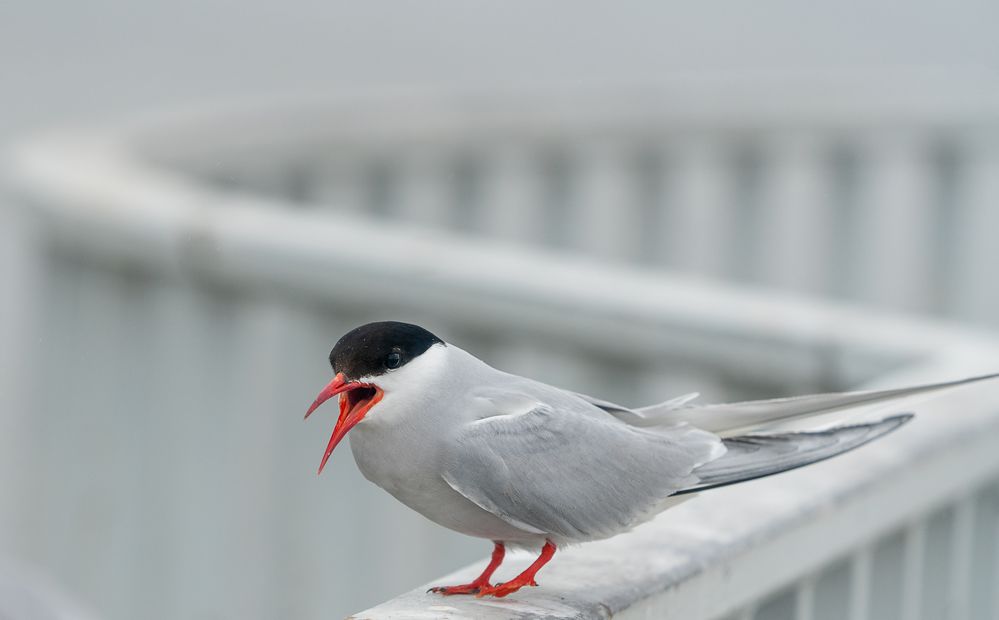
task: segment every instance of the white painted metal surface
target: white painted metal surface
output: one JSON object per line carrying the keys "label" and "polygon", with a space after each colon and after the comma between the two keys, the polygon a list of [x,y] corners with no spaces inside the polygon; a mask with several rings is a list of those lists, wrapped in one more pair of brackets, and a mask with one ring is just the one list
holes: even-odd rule
{"label": "white painted metal surface", "polygon": [[[914,307],[942,306],[936,296],[951,276],[981,281],[996,249],[979,229],[993,218],[975,197],[952,234],[967,251],[930,289],[904,277],[885,291],[869,287],[864,265],[881,257],[868,226],[890,236],[926,231],[925,224],[891,228],[906,211],[919,158],[909,152],[875,179],[832,182],[830,170],[851,179],[854,158],[881,158],[849,147],[830,169],[825,150],[856,117],[840,111],[833,122],[761,116],[756,131],[697,131],[711,120],[694,114],[636,135],[650,108],[617,110],[604,121],[591,110],[566,105],[526,115],[483,104],[475,113],[374,105],[346,118],[309,109],[146,124],[128,132],[37,140],[19,151],[9,167],[12,192],[36,225],[34,294],[20,300],[20,315],[34,317],[19,383],[22,409],[3,411],[13,475],[0,475],[4,548],[50,569],[110,619],[214,616],[319,618],[364,608],[485,553],[483,546],[429,525],[362,481],[347,458],[334,459],[322,479],[311,476],[326,438],[297,416],[327,373],[324,358],[334,339],[356,323],[390,317],[422,323],[494,362],[562,385],[633,404],[697,389],[709,400],[837,389],[868,381],[899,384],[995,369],[999,346],[977,333],[774,293],[731,288],[657,270],[662,266],[758,282]],[[408,595],[359,616],[468,616],[524,614],[555,617],[796,618],[923,618],[986,618],[999,612],[993,586],[999,552],[999,466],[991,449],[999,437],[999,388],[984,386],[920,404],[918,424],[857,454],[775,479],[705,495],[625,537],[569,550],[543,572],[545,587],[508,601],[486,603]],[[966,195],[990,197],[995,142],[975,132],[971,186]],[[953,300],[956,315],[985,317],[993,294],[985,290]],[[918,258],[892,238],[882,277]],[[924,135],[934,123],[908,122],[903,133]],[[864,210],[874,194],[885,199],[885,213]],[[817,256],[791,263],[811,241]],[[863,144],[879,143],[879,131],[865,131]],[[634,196],[627,210],[607,211]]]}

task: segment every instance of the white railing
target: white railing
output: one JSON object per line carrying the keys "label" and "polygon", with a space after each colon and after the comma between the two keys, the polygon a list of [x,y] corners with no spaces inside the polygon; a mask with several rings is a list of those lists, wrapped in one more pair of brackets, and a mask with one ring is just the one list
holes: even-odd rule
{"label": "white railing", "polygon": [[[243,126],[235,114],[224,123],[154,125],[133,133],[39,139],[20,150],[10,165],[13,196],[34,219],[37,280],[19,315],[35,319],[24,328],[20,398],[2,414],[18,434],[5,437],[5,461],[17,466],[0,473],[1,548],[47,569],[110,618],[170,618],[206,615],[320,618],[365,607],[483,554],[482,545],[427,524],[360,479],[348,457],[334,458],[320,480],[311,475],[326,439],[322,430],[297,418],[328,372],[323,360],[334,339],[356,323],[389,317],[421,323],[501,366],[632,405],[696,389],[712,400],[837,389],[872,380],[895,384],[949,378],[996,368],[999,348],[991,338],[947,326],[704,282],[650,270],[408,225],[406,219],[429,217],[435,183],[415,183],[371,203],[391,218],[350,212],[349,202],[291,204],[273,191],[293,178],[312,178],[290,194],[311,195],[319,180],[300,171],[340,154],[281,121],[283,144],[260,118],[304,120],[302,115],[256,117]],[[999,435],[999,387],[984,384],[919,404],[917,421],[871,448],[795,473],[706,495],[625,536],[567,551],[543,573],[545,587],[499,603],[407,595],[361,616],[374,617],[400,607],[409,614],[507,615],[711,618],[917,618],[978,618],[999,612],[988,580],[996,580],[999,464],[991,449]],[[556,235],[554,229],[531,224],[534,211],[518,201],[525,187],[493,179],[492,207],[472,211],[501,236]],[[425,152],[413,133],[446,133],[418,114],[409,134],[396,127],[352,126],[359,153],[403,136]],[[595,206],[590,217],[565,216],[573,235],[584,234],[597,243],[620,222]],[[585,204],[616,204],[614,185],[597,174]],[[695,196],[718,190],[704,169],[682,176]],[[236,170],[254,193],[207,185]],[[701,212],[689,217],[691,240],[717,232]],[[451,142],[475,146],[476,125],[467,119]],[[712,258],[707,249],[692,246],[677,256],[695,262]],[[523,173],[524,161],[512,155],[506,174]],[[329,181],[337,197],[355,192]]]}
{"label": "white railing", "polygon": [[525,244],[574,251],[614,261],[776,287],[995,325],[999,314],[999,289],[979,286],[999,261],[999,248],[990,234],[999,224],[999,94],[951,89],[885,92],[880,85],[854,84],[820,90],[807,87],[749,93],[671,92],[602,99],[593,95],[440,99],[398,96],[369,101],[347,101],[210,116],[210,121],[161,123],[144,138],[155,156],[220,185],[264,193],[309,209],[365,213]]}

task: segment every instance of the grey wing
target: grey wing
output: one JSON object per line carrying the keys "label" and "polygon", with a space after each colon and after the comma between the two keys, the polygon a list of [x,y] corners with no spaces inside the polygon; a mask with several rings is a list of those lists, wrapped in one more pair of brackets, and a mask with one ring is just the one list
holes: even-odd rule
{"label": "grey wing", "polygon": [[448,484],[473,502],[515,526],[565,540],[579,541],[607,537],[629,528],[654,515],[666,497],[699,481],[692,473],[695,468],[725,453],[719,437],[686,425],[653,430],[634,428],[595,409],[560,411],[541,403],[524,413],[488,417],[469,424],[451,441],[443,475]]}

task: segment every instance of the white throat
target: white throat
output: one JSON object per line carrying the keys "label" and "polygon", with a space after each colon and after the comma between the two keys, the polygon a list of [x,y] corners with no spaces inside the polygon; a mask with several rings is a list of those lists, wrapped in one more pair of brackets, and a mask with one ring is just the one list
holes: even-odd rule
{"label": "white throat", "polygon": [[372,408],[358,426],[378,426],[396,424],[404,421],[409,415],[418,415],[436,405],[440,406],[440,399],[448,394],[447,385],[451,369],[452,347],[441,344],[436,344],[402,367],[377,376],[358,378],[360,382],[371,383],[383,390],[384,394],[380,402]]}

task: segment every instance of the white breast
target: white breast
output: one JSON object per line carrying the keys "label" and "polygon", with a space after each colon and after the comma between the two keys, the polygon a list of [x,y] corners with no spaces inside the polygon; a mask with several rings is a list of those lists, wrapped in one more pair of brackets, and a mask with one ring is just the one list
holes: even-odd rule
{"label": "white breast", "polygon": [[447,440],[458,425],[476,419],[475,402],[467,397],[468,387],[488,378],[489,374],[498,372],[453,345],[436,345],[401,368],[370,380],[384,390],[384,397],[348,435],[355,461],[363,475],[405,504],[438,524],[468,535],[496,540],[534,542],[539,536],[518,529],[479,507],[449,486],[443,479],[442,457]]}

